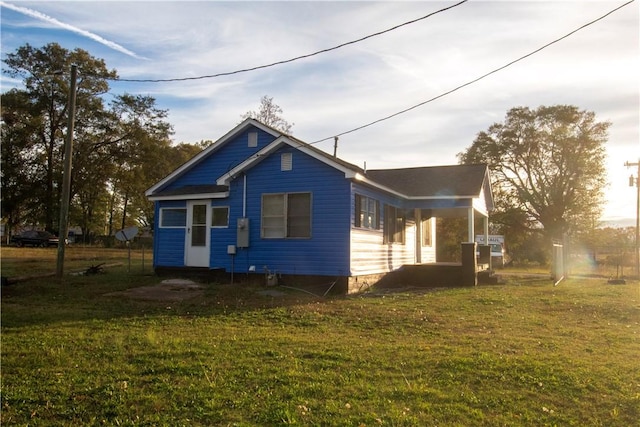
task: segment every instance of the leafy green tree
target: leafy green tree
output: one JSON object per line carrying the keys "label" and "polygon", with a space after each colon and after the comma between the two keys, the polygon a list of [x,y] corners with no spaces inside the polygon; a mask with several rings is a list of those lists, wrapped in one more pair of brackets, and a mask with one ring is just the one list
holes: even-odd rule
{"label": "leafy green tree", "polygon": [[273,97],[269,97],[266,95],[261,98],[259,111],[249,111],[240,117],[243,120],[250,118],[255,119],[266,125],[278,130],[289,135],[294,124],[286,121],[282,116],[283,111],[282,108],[273,102]]}
{"label": "leafy green tree", "polygon": [[0,129],[0,144],[2,164],[0,170],[2,194],[2,218],[6,220],[9,231],[35,212],[39,213],[40,207],[37,198],[33,197],[38,189],[31,179],[32,175],[37,169],[37,165],[34,147],[36,143],[33,130],[39,127],[39,118],[30,115],[27,107],[28,103],[25,93],[15,90],[10,90],[2,96],[2,125]]}
{"label": "leafy green tree", "polygon": [[[10,91],[14,101],[20,100],[20,104],[11,103],[7,109],[3,108],[3,133],[14,135],[21,127],[27,134],[23,136],[29,138],[31,169],[27,171],[32,185],[30,197],[42,206],[42,211],[30,210],[27,219],[37,223],[43,223],[48,230],[56,231],[61,192],[63,147],[68,119],[68,103],[69,83],[64,74],[74,62],[79,68],[79,77],[77,83],[76,118],[76,130],[80,134],[96,120],[91,118],[103,110],[102,100],[100,95],[108,91],[107,78],[114,78],[116,73],[107,69],[104,61],[93,57],[86,51],[79,49],[68,51],[56,43],[51,43],[39,49],[27,44],[8,54],[4,60],[6,67],[3,72],[13,78],[21,79],[24,83],[24,89],[15,89]],[[20,120],[4,121],[6,115],[15,115],[16,111],[21,111]],[[7,97],[9,93],[1,95],[3,106]],[[10,194],[11,199],[18,200],[14,195]],[[21,189],[12,187],[16,192]],[[3,169],[5,165],[3,156]]]}
{"label": "leafy green tree", "polygon": [[504,122],[491,125],[487,131],[480,132],[470,147],[458,155],[460,163],[487,163],[491,171],[496,207],[492,220],[513,231],[542,233],[546,239],[560,239],[563,235],[574,233],[592,224],[591,218],[598,217],[602,207],[605,182],[605,149],[610,123],[597,121],[595,113],[582,110],[570,105],[554,105],[531,109],[527,107],[517,107],[508,111]]}
{"label": "leafy green tree", "polygon": [[[78,72],[70,211],[72,224],[81,226],[85,235],[91,233],[102,234],[107,226],[105,218],[117,216],[121,219],[120,225],[131,225],[140,214],[128,215],[129,210],[149,203],[144,197],[144,190],[161,177],[173,169],[173,164],[159,167],[164,156],[174,161],[170,138],[172,127],[166,120],[167,112],[157,108],[152,97],[126,94],[117,96],[110,104],[105,104],[101,96],[109,90],[108,80],[116,77],[116,72],[107,70],[103,60],[93,58],[88,52],[78,49],[69,52],[54,42],[39,49],[26,45],[7,55],[5,74],[24,81],[24,89],[14,89],[2,94],[2,159],[3,217],[11,218],[12,226],[24,222],[39,224],[52,231],[56,231],[61,191],[63,151],[68,115],[67,110],[69,83],[59,71],[69,69],[72,62],[78,65]],[[147,175],[143,171],[154,171]]]}

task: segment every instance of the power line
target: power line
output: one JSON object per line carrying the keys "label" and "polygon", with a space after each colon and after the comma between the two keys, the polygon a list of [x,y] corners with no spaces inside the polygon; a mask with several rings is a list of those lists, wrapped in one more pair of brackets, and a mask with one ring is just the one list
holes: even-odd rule
{"label": "power line", "polygon": [[510,66],[531,56],[562,40],[595,23],[603,19],[622,8],[634,2],[636,0],[631,0],[617,7],[596,19],[585,24],[561,37],[550,42],[537,49],[510,62],[502,66],[484,74],[470,81],[422,102],[387,116],[344,132],[309,143],[310,144],[315,144],[364,129],[373,125],[390,119],[410,111],[441,98],[479,81]]}
{"label": "power line", "polygon": [[388,29],[377,32],[352,41],[345,42],[336,46],[324,49],[311,53],[284,60],[279,61],[268,64],[233,71],[201,76],[193,77],[162,79],[128,79],[116,78],[108,80],[127,82],[168,82],[183,81],[207,79],[243,73],[271,67],[284,64],[311,57],[324,53],[339,49],[343,47],[358,43],[363,41],[392,31],[400,28],[426,19],[437,14],[450,10],[467,2],[469,0],[463,0],[458,3],[441,9],[418,18],[397,25]]}

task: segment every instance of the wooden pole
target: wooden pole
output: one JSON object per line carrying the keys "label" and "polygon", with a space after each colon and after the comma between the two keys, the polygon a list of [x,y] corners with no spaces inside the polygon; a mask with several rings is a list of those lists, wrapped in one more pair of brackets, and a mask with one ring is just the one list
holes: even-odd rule
{"label": "wooden pole", "polygon": [[[637,166],[637,173],[635,179],[635,184],[637,193],[636,208],[636,216],[635,239],[635,272],[636,278],[640,279],[640,158],[639,161],[635,163],[627,162],[624,165],[628,167],[633,166]],[[630,186],[633,186],[634,182],[633,174],[630,178]]]}
{"label": "wooden pole", "polygon": [[68,232],[68,224],[72,165],[73,143],[73,137],[75,117],[77,67],[76,64],[71,64],[70,86],[68,104],[68,120],[67,137],[65,142],[64,163],[63,180],[62,197],[60,211],[59,234],[56,275],[59,278],[63,278],[65,249]]}

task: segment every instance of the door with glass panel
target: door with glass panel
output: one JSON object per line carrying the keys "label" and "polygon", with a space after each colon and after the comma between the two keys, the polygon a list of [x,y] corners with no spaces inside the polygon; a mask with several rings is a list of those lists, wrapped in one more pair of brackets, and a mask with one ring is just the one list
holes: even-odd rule
{"label": "door with glass panel", "polygon": [[209,267],[210,253],[210,238],[209,227],[211,210],[209,201],[189,201],[187,207],[187,229],[185,247],[185,265],[196,267]]}

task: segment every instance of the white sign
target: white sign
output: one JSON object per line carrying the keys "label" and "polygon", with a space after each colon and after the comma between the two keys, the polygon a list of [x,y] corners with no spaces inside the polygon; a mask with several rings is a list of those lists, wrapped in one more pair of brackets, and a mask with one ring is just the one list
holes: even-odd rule
{"label": "white sign", "polygon": [[[488,244],[504,244],[505,238],[504,240],[504,235],[489,235],[488,238]],[[484,244],[484,240],[485,236],[483,235],[476,235],[475,238],[476,243],[480,244]]]}

